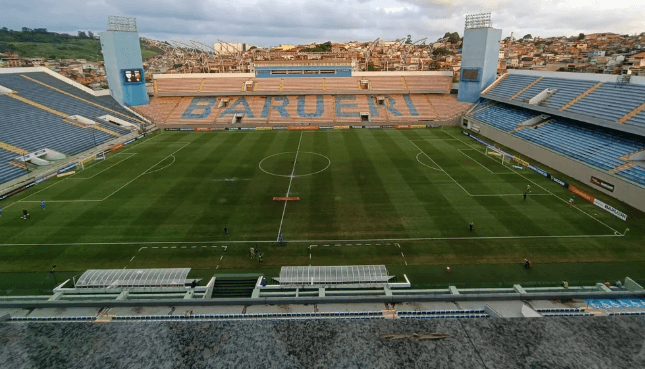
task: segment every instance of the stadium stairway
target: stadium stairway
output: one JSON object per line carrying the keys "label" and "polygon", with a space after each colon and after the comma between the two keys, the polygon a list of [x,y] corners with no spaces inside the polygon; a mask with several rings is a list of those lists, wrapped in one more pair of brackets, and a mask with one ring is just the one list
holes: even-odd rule
{"label": "stadium stairway", "polygon": [[217,277],[213,290],[212,297],[215,298],[246,298],[251,297],[257,281],[257,277],[247,278],[225,277]]}
{"label": "stadium stairway", "polygon": [[0,148],[13,153],[20,155],[25,155],[29,153],[28,151],[1,141],[0,142]]}
{"label": "stadium stairway", "polygon": [[634,164],[630,162],[631,163],[626,163],[613,169],[608,172],[610,173],[616,173],[627,169],[632,167]]}

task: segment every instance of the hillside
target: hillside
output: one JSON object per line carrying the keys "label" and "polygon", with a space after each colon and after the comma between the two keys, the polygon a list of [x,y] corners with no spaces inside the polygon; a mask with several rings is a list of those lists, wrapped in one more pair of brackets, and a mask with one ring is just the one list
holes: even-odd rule
{"label": "hillside", "polygon": [[[74,36],[47,32],[30,32],[10,31],[3,28],[0,32],[0,52],[18,52],[21,57],[44,57],[48,59],[86,59],[89,61],[99,61],[103,60],[100,48],[100,41],[94,38]],[[159,51],[148,49],[142,44],[142,56],[143,60],[156,55]]]}

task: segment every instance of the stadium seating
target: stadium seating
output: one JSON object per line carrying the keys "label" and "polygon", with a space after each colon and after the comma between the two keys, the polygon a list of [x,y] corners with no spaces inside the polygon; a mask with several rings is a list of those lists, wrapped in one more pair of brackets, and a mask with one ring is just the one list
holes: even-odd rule
{"label": "stadium seating", "polygon": [[609,83],[605,83],[591,93],[580,100],[567,109],[566,111],[589,115],[613,121],[616,121],[636,108],[645,102],[645,86],[631,84]]}
{"label": "stadium seating", "polygon": [[37,72],[39,73],[25,73],[24,75],[53,87],[71,94],[88,101],[98,104],[127,116],[128,118],[110,113],[111,114],[128,121],[134,120],[136,121],[140,121],[140,119],[130,111],[123,107],[110,96],[95,96],[71,85],[46,73]]}
{"label": "stadium seating", "polygon": [[632,139],[624,138],[601,131],[584,128],[563,120],[555,120],[548,124],[542,125],[535,129],[525,129],[515,132],[514,135],[587,163],[605,170],[610,170],[624,164],[619,158],[644,147],[644,143]]}
{"label": "stadium seating", "polygon": [[[230,78],[205,78],[200,92],[241,92],[244,86],[244,82],[248,80],[248,78],[240,77],[234,77]],[[191,81],[192,79],[187,78],[183,78],[179,80]],[[198,90],[199,84],[192,90],[196,91]],[[196,80],[201,84],[201,78]],[[163,82],[163,79],[159,80]]]}
{"label": "stadium seating", "polygon": [[518,124],[529,119],[537,114],[523,109],[519,109],[504,105],[494,105],[481,110],[475,111],[475,113],[471,115],[473,118],[508,132],[518,127]]}
{"label": "stadium seating", "polygon": [[285,91],[322,91],[324,78],[285,78],[283,81],[283,85],[282,90]]}
{"label": "stadium seating", "polygon": [[14,158],[18,156],[17,154],[1,149],[0,150],[0,184],[4,183],[29,173],[27,169],[20,168],[9,163]]}
{"label": "stadium seating", "polygon": [[370,80],[371,84],[371,89],[376,91],[381,90],[404,90],[406,89],[403,83],[401,76],[394,76],[390,77],[383,77],[372,79]]}
{"label": "stadium seating", "polygon": [[645,110],[644,110],[630,119],[625,122],[625,124],[627,124],[642,127],[640,128],[645,128]]}
{"label": "stadium seating", "polygon": [[557,109],[562,107],[574,99],[582,94],[587,90],[595,85],[596,81],[590,81],[547,77],[542,79],[534,85],[515,98],[514,100],[520,102],[526,102],[542,91],[548,88],[553,89],[557,89],[557,92],[550,97],[543,103],[541,105]]}
{"label": "stadium seating", "polygon": [[425,91],[429,90],[450,91],[452,80],[451,76],[420,75],[422,76],[378,76],[334,77],[286,78],[257,78],[233,77],[211,78],[159,78],[155,80],[157,93],[168,94],[176,93],[187,94],[192,94],[212,92],[226,92],[231,93],[242,92],[245,81],[252,80],[255,86],[253,91],[262,92],[270,92],[282,91],[286,93],[290,91],[296,92],[301,91],[360,91],[360,80],[367,79],[370,83],[370,91]]}
{"label": "stadium seating", "polygon": [[[37,103],[69,115],[80,115],[95,120],[97,117],[112,113],[108,110],[89,104],[81,100],[56,91],[27,79],[18,74],[5,74],[0,76],[0,84],[18,92],[21,96]],[[99,122],[101,126],[119,134],[127,134],[129,131],[111,124],[107,124]],[[119,118],[134,123],[138,122],[132,118],[128,118],[121,116]]]}
{"label": "stadium seating", "polygon": [[66,154],[73,155],[106,142],[115,137],[98,130],[81,128],[65,122],[61,117],[51,113],[34,107],[6,96],[0,96],[3,117],[0,121],[0,141],[17,146],[29,151],[33,151],[44,148],[50,148]]}
{"label": "stadium seating", "polygon": [[[433,94],[386,94],[387,107],[379,106],[373,98],[378,95],[290,95],[286,94],[277,96],[249,96],[187,97],[153,97],[149,106],[134,107],[135,110],[159,124],[184,125],[198,124],[217,124],[226,125],[231,124],[233,114],[244,114],[243,123],[267,124],[316,123],[361,123],[360,112],[369,112],[373,123],[401,122],[406,123],[413,121],[437,121],[450,119],[462,114],[470,108],[471,104],[457,101],[455,95]],[[229,99],[229,107],[218,107],[221,99]],[[195,101],[202,101],[207,108],[202,109],[196,105]],[[240,100],[245,100],[248,111],[244,104]],[[322,105],[323,111],[318,111]]]}
{"label": "stadium seating", "polygon": [[510,74],[505,78],[497,83],[489,92],[488,90],[488,95],[491,95],[504,98],[510,98],[536,80],[538,77],[516,74]]}
{"label": "stadium seating", "polygon": [[405,76],[404,78],[408,90],[412,91],[419,90],[437,90],[450,91],[452,82],[452,77],[448,76]]}
{"label": "stadium seating", "polygon": [[643,184],[645,184],[645,168],[637,166],[635,166],[625,170],[617,172],[616,174],[623,177],[635,182]]}

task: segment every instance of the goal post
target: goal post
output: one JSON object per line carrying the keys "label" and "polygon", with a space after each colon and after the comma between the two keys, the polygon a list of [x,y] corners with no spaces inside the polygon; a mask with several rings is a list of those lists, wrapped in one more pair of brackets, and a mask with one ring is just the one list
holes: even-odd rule
{"label": "goal post", "polygon": [[510,165],[512,158],[513,157],[505,153],[499,149],[493,146],[486,146],[486,155],[491,155],[495,157],[500,158],[499,159],[503,165]]}
{"label": "goal post", "polygon": [[99,152],[99,153],[89,156],[86,157],[82,159],[77,164],[81,167],[81,171],[85,169],[85,163],[87,163],[91,161],[98,161],[105,160],[105,153],[103,152]]}

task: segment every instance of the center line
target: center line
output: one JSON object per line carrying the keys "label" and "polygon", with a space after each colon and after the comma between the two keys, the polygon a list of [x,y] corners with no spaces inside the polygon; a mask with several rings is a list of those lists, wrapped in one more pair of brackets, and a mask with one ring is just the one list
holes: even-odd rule
{"label": "center line", "polygon": [[[295,168],[297,161],[300,146],[303,132],[301,132],[301,136],[300,137],[298,146],[292,169],[291,175],[290,176],[290,180],[286,197],[289,197],[290,189],[292,183],[293,177],[294,179]],[[279,236],[280,235],[284,217],[285,214],[288,201],[285,200],[282,216],[278,233],[276,240],[278,240]]]}

